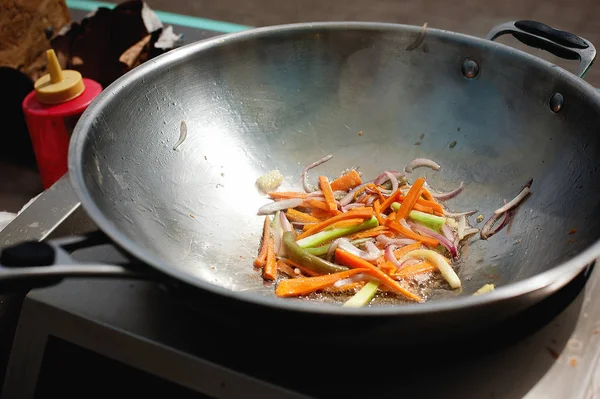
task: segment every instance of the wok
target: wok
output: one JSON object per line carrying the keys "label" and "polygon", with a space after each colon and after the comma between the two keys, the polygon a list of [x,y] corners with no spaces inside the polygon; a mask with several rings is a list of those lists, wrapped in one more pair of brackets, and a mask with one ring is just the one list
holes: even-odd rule
{"label": "wok", "polygon": [[[266,327],[286,319],[299,333],[317,323],[347,336],[365,333],[421,336],[436,335],[440,326],[461,328],[494,324],[534,304],[568,283],[600,255],[599,160],[600,95],[579,77],[535,56],[496,42],[447,31],[395,24],[328,22],[266,27],[193,43],[149,61],[112,83],[89,107],[76,125],[69,152],[69,174],[75,190],[89,216],[114,243],[161,275],[197,290],[201,306],[223,306],[238,318]],[[256,211],[269,200],[255,188],[256,178],[277,167],[286,179],[281,189],[301,189],[300,174],[304,166],[330,153],[334,156],[315,173],[336,176],[347,167],[358,166],[365,177],[374,177],[383,170],[399,169],[416,157],[432,158],[442,165],[440,172],[420,169],[432,187],[446,192],[464,181],[467,189],[446,204],[454,211],[476,209],[487,218],[507,199],[513,198],[528,179],[533,178],[532,195],[519,208],[508,235],[505,230],[488,240],[470,239],[459,270],[463,291],[436,295],[427,303],[347,309],[338,305],[274,297],[272,284],[265,284],[251,263],[260,242],[263,220]],[[509,32],[523,42],[569,59],[579,59],[582,77],[596,56],[591,42],[531,21],[516,21],[492,29],[488,40]],[[71,264],[53,275],[120,274],[122,270]],[[474,297],[470,294],[491,280],[498,287],[493,293]],[[175,151],[181,120],[187,122],[188,136]],[[25,268],[12,269],[10,277],[22,276]],[[45,268],[37,268],[33,275],[42,276]]]}

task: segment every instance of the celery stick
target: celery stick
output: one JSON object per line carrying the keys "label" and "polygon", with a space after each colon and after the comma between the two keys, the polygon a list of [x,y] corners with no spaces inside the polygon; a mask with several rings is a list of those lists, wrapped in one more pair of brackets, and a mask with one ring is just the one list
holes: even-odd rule
{"label": "celery stick", "polygon": [[445,218],[437,216],[414,210],[409,212],[408,218],[418,223],[428,227],[433,230],[437,231],[441,230],[445,222]]}
{"label": "celery stick", "polygon": [[[305,248],[306,252],[316,256],[321,256],[326,255],[329,250],[331,244],[326,244],[321,246],[313,248]],[[368,240],[372,240],[369,238],[362,238],[351,241],[352,245],[358,246]]]}
{"label": "celery stick", "polygon": [[313,235],[304,238],[297,241],[297,245],[302,248],[315,247],[329,241],[365,230],[379,226],[378,220],[374,216],[358,225],[334,229],[326,231],[322,231]]}
{"label": "celery stick", "polygon": [[326,244],[321,246],[313,248],[305,248],[306,252],[316,256],[321,256],[326,255],[330,247],[330,244]]}
{"label": "celery stick", "polygon": [[373,280],[363,286],[359,291],[343,304],[343,307],[362,307],[368,305],[376,293],[380,282]]}
{"label": "celery stick", "polygon": [[[437,216],[414,210],[410,210],[408,217],[412,220],[431,229],[439,232],[443,226],[445,222],[445,218]],[[400,203],[394,201],[391,205],[392,211],[397,212],[400,207]]]}

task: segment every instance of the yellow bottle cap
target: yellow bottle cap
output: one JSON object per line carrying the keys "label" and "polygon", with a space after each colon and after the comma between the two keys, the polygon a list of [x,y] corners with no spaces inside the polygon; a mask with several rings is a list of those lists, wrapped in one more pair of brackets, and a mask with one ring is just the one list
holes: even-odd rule
{"label": "yellow bottle cap", "polygon": [[77,97],[84,91],[85,87],[80,73],[73,70],[62,70],[60,66],[54,50],[50,49],[47,53],[49,73],[43,76],[36,81],[34,85],[37,100],[42,103],[47,104],[57,104],[65,102]]}

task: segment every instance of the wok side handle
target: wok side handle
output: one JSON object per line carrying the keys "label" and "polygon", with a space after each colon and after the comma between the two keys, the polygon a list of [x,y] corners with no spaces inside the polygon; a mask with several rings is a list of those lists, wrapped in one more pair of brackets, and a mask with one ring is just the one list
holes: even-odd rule
{"label": "wok side handle", "polygon": [[564,59],[577,60],[581,60],[577,74],[583,78],[595,60],[596,54],[596,50],[592,43],[585,39],[572,33],[556,29],[540,22],[525,20],[518,20],[505,23],[492,28],[486,36],[486,39],[493,41],[500,36],[510,34],[522,43],[532,47],[542,49]]}
{"label": "wok side handle", "polygon": [[160,278],[159,274],[130,264],[123,266],[114,264],[92,263],[77,262],[70,257],[69,252],[97,243],[96,237],[90,236],[88,239],[84,238],[77,240],[72,239],[63,245],[54,243],[34,241],[24,242],[20,244],[5,248],[0,253],[0,293],[15,292],[26,292],[32,289],[52,286],[61,282],[64,277],[77,277],[88,278],[92,277],[115,278],[150,279]]}

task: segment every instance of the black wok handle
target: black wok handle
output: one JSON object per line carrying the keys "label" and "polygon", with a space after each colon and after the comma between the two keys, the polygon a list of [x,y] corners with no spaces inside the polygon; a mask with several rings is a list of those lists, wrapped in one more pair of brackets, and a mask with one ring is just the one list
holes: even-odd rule
{"label": "black wok handle", "polygon": [[161,278],[158,273],[152,271],[128,261],[126,266],[120,265],[98,263],[78,262],[70,257],[70,253],[78,249],[87,248],[108,242],[92,232],[89,236],[77,237],[71,237],[63,241],[49,242],[30,241],[5,248],[0,252],[0,293],[15,292],[25,292],[31,289],[45,287],[57,284],[65,277],[86,277],[150,279]]}
{"label": "black wok handle", "polygon": [[578,75],[583,78],[594,61],[596,56],[596,49],[589,41],[574,34],[553,28],[540,22],[525,20],[509,22],[496,26],[486,35],[486,39],[494,41],[497,37],[507,34],[511,34],[518,40],[528,46],[545,50],[561,58],[565,59],[580,60]]}

